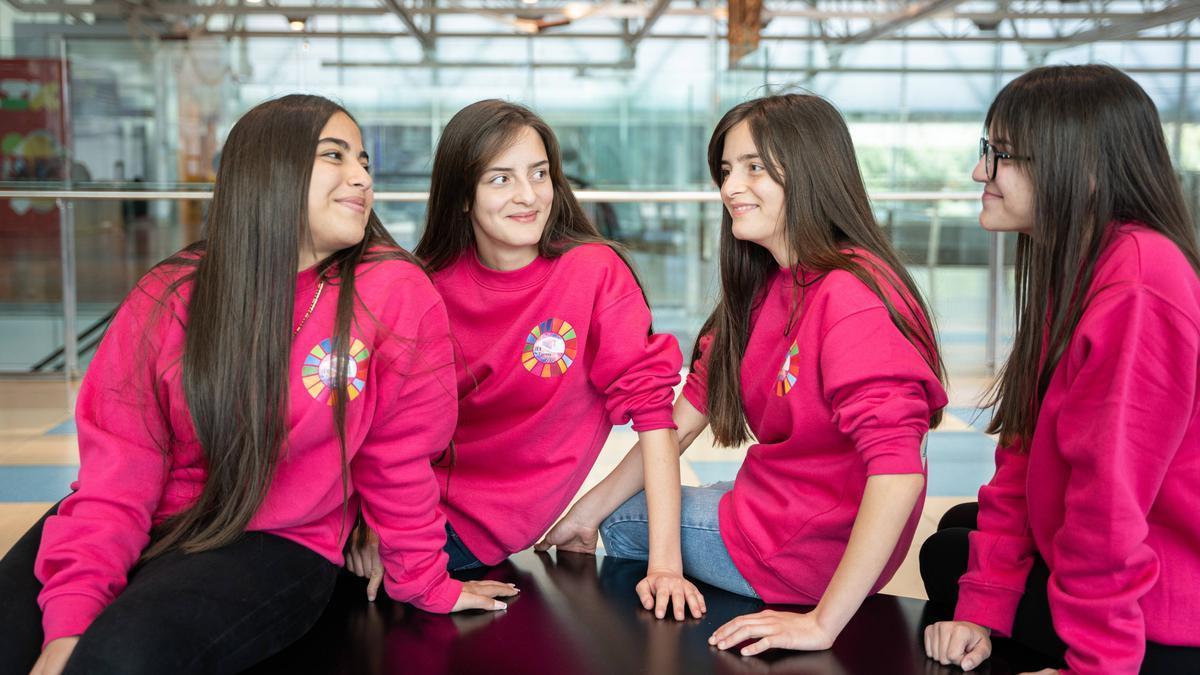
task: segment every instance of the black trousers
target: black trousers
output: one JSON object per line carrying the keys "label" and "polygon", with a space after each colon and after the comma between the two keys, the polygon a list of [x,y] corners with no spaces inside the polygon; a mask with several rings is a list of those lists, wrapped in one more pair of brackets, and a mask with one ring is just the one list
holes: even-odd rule
{"label": "black trousers", "polygon": [[[958,598],[958,579],[966,572],[969,552],[968,534],[977,528],[978,503],[966,503],[952,508],[942,518],[935,533],[924,542],[919,555],[921,575],[931,602],[952,610]],[[1063,667],[1066,646],[1053,628],[1047,592],[1049,570],[1041,555],[1036,555],[1013,623],[1012,640],[1044,657],[1045,661],[1040,667]],[[1141,675],[1175,675],[1185,673],[1200,673],[1200,648],[1164,645],[1148,641]]]}
{"label": "black trousers", "polygon": [[[306,547],[274,535],[250,531],[226,547],[194,554],[170,552],[132,570],[128,585],[83,633],[66,667],[66,674],[236,673],[276,653],[304,635],[322,613],[333,591],[339,568]],[[17,542],[0,564],[0,673],[26,675],[40,654],[43,637],[40,609],[36,602],[41,586],[32,572],[45,519],[57,511],[56,505]]]}

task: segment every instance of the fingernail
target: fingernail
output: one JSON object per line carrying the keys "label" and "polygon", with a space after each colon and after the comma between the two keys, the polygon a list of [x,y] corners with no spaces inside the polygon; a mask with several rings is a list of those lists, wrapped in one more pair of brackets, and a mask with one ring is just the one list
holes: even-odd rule
{"label": "fingernail", "polygon": [[500,601],[495,601],[493,607],[494,610],[502,610],[507,608],[506,604]]}
{"label": "fingernail", "polygon": [[973,667],[974,664],[970,661],[968,660],[964,660],[961,665],[963,669],[963,670],[967,670]]}

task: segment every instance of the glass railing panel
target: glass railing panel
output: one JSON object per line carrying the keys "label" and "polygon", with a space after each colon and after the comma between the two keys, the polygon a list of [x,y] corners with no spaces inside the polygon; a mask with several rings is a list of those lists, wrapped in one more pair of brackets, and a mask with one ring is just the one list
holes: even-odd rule
{"label": "glass railing panel", "polygon": [[[45,223],[27,218],[7,219],[5,228],[12,231],[0,249],[0,325],[0,370],[11,372],[58,372],[68,364],[65,355],[56,356],[68,342],[68,326],[73,326],[79,349],[79,368],[85,368],[95,339],[101,334],[104,321],[142,275],[156,263],[199,237],[206,200],[163,200],[150,195],[120,199],[12,199],[55,207],[54,219]],[[66,248],[60,233],[65,231],[72,235]],[[65,276],[63,261],[66,255],[72,256]],[[65,312],[64,303],[74,306],[75,312]]]}
{"label": "glass railing panel", "polygon": [[924,295],[936,320],[939,342],[948,370],[954,375],[976,376],[989,373],[989,342],[992,338],[991,325],[997,326],[998,347],[1003,351],[1011,340],[1012,320],[1008,298],[1012,297],[1011,266],[1015,238],[1004,239],[1006,265],[998,312],[993,325],[989,300],[996,277],[991,264],[993,236],[980,227],[978,219],[978,196],[964,195],[955,199],[903,201],[874,200],[876,218],[886,231]]}
{"label": "glass railing panel", "polygon": [[[192,192],[111,192],[112,188],[68,191],[13,190],[10,183],[0,185],[0,198],[48,195],[50,204],[70,204],[67,214],[41,228],[20,227],[0,254],[7,276],[0,276],[0,371],[26,371],[64,347],[68,323],[78,336],[79,368],[86,367],[95,335],[83,334],[107,315],[151,266],[200,237],[208,194]],[[997,277],[990,267],[992,238],[978,226],[974,193],[922,194],[880,193],[874,201],[876,217],[907,264],[933,311],[947,365],[954,374],[987,373],[992,325],[996,326],[1001,351],[1011,335],[1011,272],[1003,275],[996,318],[989,299]],[[604,234],[621,243],[630,254],[655,316],[655,330],[676,335],[686,353],[719,296],[718,253],[722,206],[714,192],[615,192],[579,191],[579,198]],[[391,191],[377,194],[376,212],[400,245],[413,249],[424,226],[425,193]],[[63,259],[71,256],[69,297],[64,291]],[[73,246],[63,247],[59,221],[67,223]],[[45,369],[62,368],[66,358],[51,358]],[[1004,257],[1008,271],[1013,257],[1009,240]]]}

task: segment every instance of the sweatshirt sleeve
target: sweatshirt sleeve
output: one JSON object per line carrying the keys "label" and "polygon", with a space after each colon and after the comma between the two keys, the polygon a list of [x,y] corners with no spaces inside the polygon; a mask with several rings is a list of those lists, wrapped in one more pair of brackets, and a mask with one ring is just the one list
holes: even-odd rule
{"label": "sweatshirt sleeve", "polygon": [[866,466],[868,475],[889,474],[919,474],[925,472],[921,446],[928,429],[931,413],[946,405],[946,396],[939,381],[916,349],[892,322],[886,309],[880,305],[852,313],[836,321],[826,332],[820,344],[820,368],[824,397],[830,402],[836,427],[852,439]]}
{"label": "sweatshirt sleeve", "polygon": [[1018,604],[1025,590],[1026,581],[1032,565],[1035,546],[1029,524],[1026,488],[1028,454],[1016,446],[999,446],[995,454],[996,471],[991,480],[979,490],[978,528],[969,534],[969,557],[967,571],[959,580],[959,595],[954,618],[959,621],[968,621],[990,628],[999,636],[1010,636]]}
{"label": "sweatshirt sleeve", "polygon": [[640,290],[635,289],[600,309],[593,318],[590,328],[589,342],[595,346],[590,372],[591,381],[606,397],[606,411],[611,424],[618,425],[633,420],[633,429],[638,432],[675,427],[672,414],[674,386],[679,383],[682,358],[677,340],[670,334],[649,334],[651,315]]}
{"label": "sweatshirt sleeve", "polygon": [[89,367],[80,390],[75,412],[81,465],[73,493],[62,502],[57,513],[45,522],[34,571],[43,586],[38,599],[41,607],[45,642],[82,634],[91,623],[127,586],[127,575],[148,543],[153,515],[163,494],[168,458],[165,453],[168,441],[167,405],[156,370],[164,335],[177,321],[169,304],[160,305],[155,292],[146,288],[144,279],[120,307]]}
{"label": "sweatshirt sleeve", "polygon": [[379,390],[378,407],[367,437],[352,461],[351,474],[366,523],[380,535],[380,553],[385,569],[384,585],[389,596],[432,612],[449,613],[461,593],[462,583],[450,578],[446,570],[448,557],[443,550],[446,540],[445,519],[438,507],[439,491],[430,461],[450,444],[457,417],[454,367],[446,309],[439,299],[421,315],[403,315],[380,332],[390,328],[393,334],[380,336],[373,374]]}
{"label": "sweatshirt sleeve", "polygon": [[1160,560],[1147,541],[1149,512],[1193,416],[1197,392],[1196,365],[1200,359],[1200,330],[1185,314],[1146,288],[1118,289],[1094,300],[1071,342],[1066,397],[1054,433],[1062,458],[1069,466],[1063,525],[1052,539],[1053,563],[1047,589],[1056,630],[1068,646],[1066,660],[1070,671],[1079,673],[1134,674],[1139,670],[1146,642],[1145,621],[1139,601],[1158,580]]}
{"label": "sweatshirt sleeve", "polygon": [[707,415],[707,381],[710,350],[713,339],[713,334],[706,334],[699,337],[698,343],[699,347],[699,356],[692,365],[683,388],[683,396],[701,413]]}

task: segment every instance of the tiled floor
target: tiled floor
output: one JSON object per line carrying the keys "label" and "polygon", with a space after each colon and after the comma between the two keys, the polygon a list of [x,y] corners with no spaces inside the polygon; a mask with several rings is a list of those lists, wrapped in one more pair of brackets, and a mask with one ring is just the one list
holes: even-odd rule
{"label": "tiled floor", "polygon": [[0,381],[0,551],[6,551],[47,508],[63,495],[73,476],[79,460],[75,435],[47,434],[52,430],[71,419],[75,390],[60,382],[15,379]]}
{"label": "tiled floor", "polygon": [[[72,412],[75,390],[60,381],[28,380],[0,380],[0,555],[8,549],[43,512],[66,492],[77,471],[78,455]],[[951,506],[974,497],[976,489],[991,476],[993,441],[981,431],[986,422],[972,406],[986,382],[981,378],[956,377],[951,388],[951,404],[941,428],[930,435],[927,452],[930,467],[928,497],[912,551],[885,591],[911,597],[924,598],[916,562],[917,547],[934,529],[939,518]],[[707,433],[696,441],[680,462],[683,483],[694,486],[734,478],[745,451],[714,447]],[[586,491],[610,471],[637,438],[629,427],[614,430],[580,492]]]}

